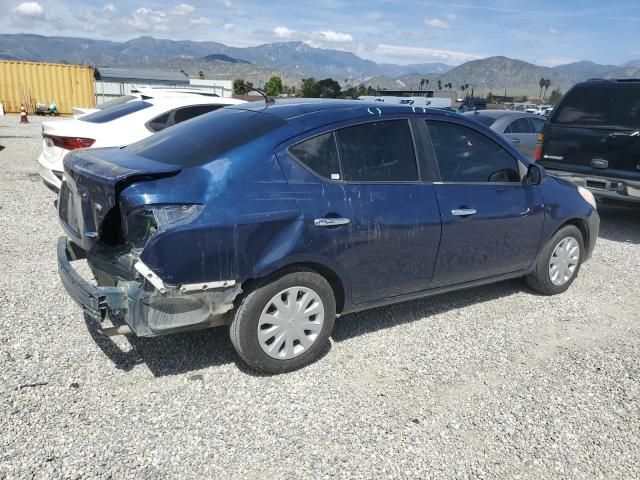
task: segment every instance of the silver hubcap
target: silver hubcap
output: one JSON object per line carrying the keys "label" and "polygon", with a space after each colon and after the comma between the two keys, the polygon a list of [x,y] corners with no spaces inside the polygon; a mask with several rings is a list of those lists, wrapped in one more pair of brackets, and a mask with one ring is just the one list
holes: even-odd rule
{"label": "silver hubcap", "polygon": [[580,248],[576,239],[572,237],[567,237],[560,241],[555,248],[549,262],[549,277],[553,284],[558,286],[563,285],[569,281],[573,276],[578,265],[580,257]]}
{"label": "silver hubcap", "polygon": [[273,297],[266,305],[261,314],[258,325],[258,338],[261,347],[266,354],[275,359],[284,360],[296,357],[308,349],[316,340],[321,331],[324,320],[324,307],[320,296],[314,291],[305,287],[292,287],[282,291]]}

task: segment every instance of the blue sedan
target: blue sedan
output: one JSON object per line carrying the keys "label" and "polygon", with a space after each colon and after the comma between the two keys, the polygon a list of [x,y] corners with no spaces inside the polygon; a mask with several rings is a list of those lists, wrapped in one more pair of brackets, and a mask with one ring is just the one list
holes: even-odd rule
{"label": "blue sedan", "polygon": [[[226,324],[239,357],[256,370],[275,373],[295,370],[313,361],[327,343],[337,315],[523,276],[531,288],[545,295],[563,293],[577,277],[581,264],[592,254],[600,223],[591,192],[545,174],[543,167],[530,162],[495,132],[462,116],[438,110],[335,100],[258,102],[225,108],[170,128],[126,148],[79,150],[66,156],[63,182],[58,201],[59,217],[67,236],[58,241],[59,272],[66,290],[105,333],[150,336]],[[71,263],[86,258],[96,280],[89,283],[78,274]]]}

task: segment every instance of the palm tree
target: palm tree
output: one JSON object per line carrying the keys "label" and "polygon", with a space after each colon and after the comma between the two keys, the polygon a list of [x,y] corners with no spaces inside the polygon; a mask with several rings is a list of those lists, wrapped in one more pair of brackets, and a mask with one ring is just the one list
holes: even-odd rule
{"label": "palm tree", "polygon": [[442,81],[440,80],[437,81],[438,85],[438,90],[442,90]]}
{"label": "palm tree", "polygon": [[422,90],[425,82],[425,78],[421,79],[419,86],[419,90]]}
{"label": "palm tree", "polygon": [[429,79],[425,79],[425,87],[427,87],[429,83]]}
{"label": "palm tree", "polygon": [[551,81],[550,79],[546,79],[545,81],[544,90],[544,96],[546,100],[548,90],[551,85]]}
{"label": "palm tree", "polygon": [[544,87],[546,83],[546,81],[545,79],[541,77],[539,82],[540,90],[539,98],[542,98],[542,90]]}

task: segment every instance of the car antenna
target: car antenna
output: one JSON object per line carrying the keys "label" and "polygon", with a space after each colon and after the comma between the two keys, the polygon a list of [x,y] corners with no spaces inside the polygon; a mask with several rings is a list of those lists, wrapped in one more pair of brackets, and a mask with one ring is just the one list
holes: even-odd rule
{"label": "car antenna", "polygon": [[275,103],[275,100],[271,97],[268,96],[263,90],[256,88],[252,88],[248,91],[253,91],[258,93],[262,96],[264,97],[266,106],[267,106],[272,103]]}

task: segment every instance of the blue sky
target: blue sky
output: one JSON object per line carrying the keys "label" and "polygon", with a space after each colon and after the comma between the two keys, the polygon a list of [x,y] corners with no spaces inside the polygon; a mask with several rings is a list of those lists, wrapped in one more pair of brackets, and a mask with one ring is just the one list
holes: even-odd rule
{"label": "blue sky", "polygon": [[38,0],[32,1],[0,0],[0,33],[30,32],[51,35],[63,35],[115,40],[125,40],[144,35],[173,39],[210,40],[233,46],[247,46],[279,41],[301,40],[313,46],[351,51],[362,57],[377,61],[403,64],[440,61],[451,64],[494,55],[501,55],[549,66],[585,59],[600,63],[617,64],[640,57],[640,0],[601,1],[583,0],[539,0],[535,2],[518,0],[457,1],[315,0],[282,1],[236,0],[131,0]]}

